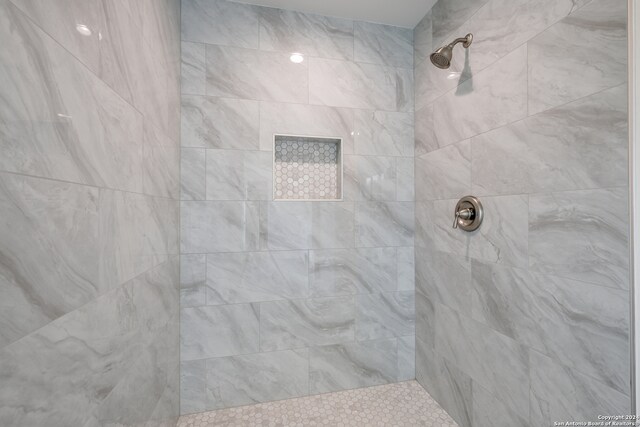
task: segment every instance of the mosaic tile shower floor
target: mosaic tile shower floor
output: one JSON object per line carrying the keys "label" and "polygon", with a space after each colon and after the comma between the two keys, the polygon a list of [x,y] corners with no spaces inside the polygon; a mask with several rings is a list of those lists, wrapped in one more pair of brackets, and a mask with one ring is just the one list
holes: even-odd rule
{"label": "mosaic tile shower floor", "polygon": [[314,426],[351,427],[390,426],[459,427],[450,417],[415,380],[399,383],[358,389],[232,408],[183,416],[178,423],[178,427],[243,426],[277,427],[284,426]]}

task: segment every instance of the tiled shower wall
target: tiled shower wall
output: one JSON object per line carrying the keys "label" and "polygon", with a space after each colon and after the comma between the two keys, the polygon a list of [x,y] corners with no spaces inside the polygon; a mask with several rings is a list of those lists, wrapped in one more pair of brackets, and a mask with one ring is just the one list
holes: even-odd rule
{"label": "tiled shower wall", "polygon": [[[94,0],[72,1],[0,0],[0,293],[0,426],[23,426],[174,425],[179,411],[178,299],[179,129],[179,2],[167,0]],[[92,34],[82,35],[75,26],[84,24]]]}
{"label": "tiled shower wall", "polygon": [[[186,413],[391,382],[414,378],[414,339],[413,50],[411,30],[214,0],[184,0],[182,4],[182,85],[181,410]],[[272,151],[274,133],[341,138],[344,157],[344,201],[335,202],[272,201]],[[305,54],[304,62],[296,65],[288,59],[292,51]]]}
{"label": "tiled shower wall", "polygon": [[[417,379],[462,426],[549,426],[553,421],[592,420],[599,414],[629,414],[629,285],[627,173],[626,0],[440,0],[415,30],[416,138],[416,250]],[[486,209],[484,224],[474,234],[451,229],[455,200],[467,194],[478,196]],[[451,70],[440,70],[431,65],[427,55],[435,48],[471,31],[476,36],[469,50],[456,46]]]}

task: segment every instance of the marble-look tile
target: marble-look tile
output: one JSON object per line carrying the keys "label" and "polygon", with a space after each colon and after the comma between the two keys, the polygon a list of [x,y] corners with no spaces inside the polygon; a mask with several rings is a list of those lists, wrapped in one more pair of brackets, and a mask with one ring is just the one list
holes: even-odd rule
{"label": "marble-look tile", "polygon": [[600,285],[623,289],[629,289],[628,216],[627,188],[605,190],[592,190],[534,195],[529,196],[529,263],[532,270]]}
{"label": "marble-look tile", "polygon": [[414,156],[414,146],[413,115],[409,113],[365,110],[355,110],[354,136],[355,142],[355,154],[364,155],[395,156]]}
{"label": "marble-look tile", "polygon": [[315,250],[310,252],[309,279],[309,287],[310,295],[314,297],[347,295],[388,291],[396,291],[396,285],[395,277],[396,271],[396,258],[393,248],[361,248],[359,249]]}
{"label": "marble-look tile", "polygon": [[398,369],[397,373],[398,373],[397,381],[406,381],[415,379],[415,349],[416,339],[414,335],[398,338],[398,354],[397,359]]}
{"label": "marble-look tile", "polygon": [[275,250],[308,249],[312,247],[312,202],[260,202],[260,248],[264,250]]}
{"label": "marble-look tile", "polygon": [[424,218],[420,220],[421,224],[421,234],[425,234],[423,238],[427,238],[427,244],[423,246],[429,248],[442,252],[455,254],[461,256],[468,257],[470,252],[470,245],[475,236],[470,233],[465,232],[458,228],[454,229],[452,225],[454,217],[455,207],[459,199],[435,200],[424,211]]}
{"label": "marble-look tile", "polygon": [[180,176],[181,200],[192,201],[205,200],[206,196],[206,150],[201,148],[181,148],[181,159]]}
{"label": "marble-look tile", "polygon": [[182,117],[182,132],[181,143],[183,147],[198,147],[224,149],[259,149],[259,103],[255,101],[227,99],[187,95],[182,97],[181,113]]}
{"label": "marble-look tile", "polygon": [[598,415],[610,415],[629,414],[631,410],[631,403],[629,397],[589,377],[557,364],[551,359],[535,351],[531,351],[530,357],[531,361],[531,425],[536,426],[552,425],[553,421],[562,420],[598,421]]}
{"label": "marble-look tile", "polygon": [[254,302],[307,297],[308,291],[308,255],[306,251],[274,251],[272,252],[255,252],[212,254],[207,255],[206,290],[206,297],[207,305],[211,305]]}
{"label": "marble-look tile", "polygon": [[206,361],[206,400],[207,409],[216,409],[302,396],[308,395],[309,386],[309,370],[308,349],[273,352],[227,357],[210,359]]}
{"label": "marble-look tile", "polygon": [[416,158],[416,193],[416,199],[420,201],[461,197],[469,193],[471,185],[471,148],[469,139],[458,143],[433,151]]}
{"label": "marble-look tile", "polygon": [[311,394],[324,393],[334,391],[385,384],[395,382],[397,378],[397,339],[386,340],[382,340],[348,343],[319,347],[312,347],[309,354],[310,370],[310,376],[309,385]]}
{"label": "marble-look tile", "polygon": [[437,352],[453,363],[468,375],[504,402],[506,406],[516,413],[527,413],[529,406],[529,362],[528,353],[525,347],[513,340],[442,305],[436,305],[436,329],[435,348]]}
{"label": "marble-look tile", "polygon": [[260,351],[269,351],[335,344],[353,341],[355,337],[356,321],[356,308],[354,296],[347,297],[302,299],[284,301],[266,302],[260,304]]}
{"label": "marble-look tile", "polygon": [[595,286],[560,278],[533,273],[523,270],[473,262],[472,273],[474,294],[472,312],[474,317],[510,337],[549,356],[622,392],[628,394],[629,364],[629,330],[628,295],[627,291]]}
{"label": "marble-look tile", "polygon": [[[415,107],[417,112],[433,105],[434,101],[464,82],[474,75],[468,68],[465,73],[451,69],[445,70],[434,67],[430,60],[425,60],[420,63],[416,64],[414,68],[415,86]],[[470,54],[466,51],[458,53],[467,56]],[[462,94],[463,95],[470,91],[468,87]],[[456,32],[455,37],[459,36]]]}
{"label": "marble-look tile", "polygon": [[[527,47],[523,45],[489,67],[459,85],[455,91],[450,91],[439,99],[434,108],[434,122],[435,136],[439,146],[448,145],[518,120],[524,118],[527,113]],[[455,126],[450,125],[454,117],[464,117],[464,120],[456,121]]]}
{"label": "marble-look tile", "polygon": [[211,45],[206,45],[206,63],[207,71],[206,91],[207,95],[214,96],[260,100],[299,103],[307,103],[309,96],[309,78],[308,61],[297,64],[291,62],[289,58],[290,53],[271,52],[249,49]]}
{"label": "marble-look tile", "polygon": [[359,21],[354,23],[354,55],[356,61],[361,62],[378,64],[408,68],[413,68],[413,31],[410,29]]}
{"label": "marble-look tile", "polygon": [[403,292],[379,293],[364,295],[358,295],[356,299],[357,310],[356,331],[356,339],[360,341],[397,337],[415,334],[415,309],[414,292],[410,291]]}
{"label": "marble-look tile", "polygon": [[[511,427],[515,426],[524,427],[534,427],[529,424],[529,419],[526,414],[517,413],[512,411],[502,400],[495,397],[475,381],[472,385],[473,421],[475,427]],[[540,427],[545,424],[539,424]]]}
{"label": "marble-look tile", "polygon": [[359,201],[366,200],[389,201],[396,201],[397,178],[396,171],[396,159],[392,157],[372,156],[345,156],[344,161],[344,176],[343,189],[345,199]]}
{"label": "marble-look tile", "polygon": [[419,64],[428,59],[433,50],[433,20],[432,18],[433,14],[431,9],[422,19],[413,30],[413,40],[414,44],[413,49],[414,61],[414,65]]}
{"label": "marble-look tile", "polygon": [[206,95],[206,74],[205,51],[205,44],[201,43],[182,42],[181,47],[181,94]]}
{"label": "marble-look tile", "polygon": [[529,113],[531,114],[584,97],[610,87],[627,82],[627,3],[614,0],[597,0],[591,2],[549,28],[528,43],[528,54]]}
{"label": "marble-look tile", "polygon": [[415,288],[415,256],[413,247],[400,247],[396,248],[397,268],[397,289],[400,291],[413,291]]}
{"label": "marble-look tile", "polygon": [[587,189],[627,185],[628,178],[627,163],[628,153],[626,84],[590,96],[554,109],[540,113],[508,126],[474,137],[472,141],[473,192],[478,195]]}
{"label": "marble-look tile", "polygon": [[396,172],[397,176],[396,201],[415,201],[415,170],[414,172],[415,160],[413,157],[396,157]]}
{"label": "marble-look tile", "polygon": [[356,205],[356,213],[355,217],[356,229],[356,246],[361,247],[394,246],[413,246],[414,238],[414,203],[408,202],[358,202]]}
{"label": "marble-look tile", "polygon": [[67,51],[54,41],[13,6],[6,2],[0,5],[0,38],[4,41],[0,61],[4,67],[0,96],[11,107],[2,112],[3,136],[0,140],[0,170],[135,192],[142,192],[143,133],[142,118],[140,113],[97,77]]}
{"label": "marble-look tile", "polygon": [[[417,157],[440,148],[435,136],[434,123],[434,104],[430,104],[418,110],[416,110],[414,118],[414,126],[415,156]],[[416,96],[416,103],[422,97]]]}
{"label": "marble-look tile", "polygon": [[454,365],[436,353],[430,345],[417,338],[416,343],[416,379],[425,389],[461,427],[472,427],[472,380]]}
{"label": "marble-look tile", "polygon": [[266,102],[260,102],[260,150],[273,151],[274,139],[274,134],[305,135],[336,138],[342,139],[341,151],[345,154],[352,154],[354,150],[354,111],[350,109],[307,105]]}
{"label": "marble-look tile", "polygon": [[189,307],[206,305],[206,255],[202,254],[190,254],[188,255],[181,255],[180,260],[180,302],[182,307]]}
{"label": "marble-look tile", "polygon": [[181,309],[180,329],[181,359],[184,361],[214,357],[219,357],[259,352],[259,306],[250,304],[233,304],[235,305],[192,307]]}
{"label": "marble-look tile", "polygon": [[416,316],[415,323],[415,336],[423,342],[431,347],[433,347],[435,343],[436,319],[434,303],[425,295],[418,291],[415,294],[415,312]]}
{"label": "marble-look tile", "polygon": [[413,92],[412,71],[385,66],[316,58],[309,58],[309,102],[312,104],[375,110],[398,111],[411,111],[413,96],[408,94]]}
{"label": "marble-look tile", "polygon": [[169,138],[151,124],[146,122],[144,128],[143,163],[143,174],[142,178],[143,186],[143,193],[154,196],[171,198],[176,200],[180,198],[180,145]]}
{"label": "marble-look tile", "polygon": [[182,414],[201,412],[207,410],[206,399],[206,359],[201,360],[185,361],[180,362],[180,409]]}
{"label": "marble-look tile", "polygon": [[439,303],[447,306],[459,312],[467,312],[472,303],[471,267],[469,259],[458,255],[417,247],[415,268],[416,282],[416,291]]}
{"label": "marble-look tile", "polygon": [[98,274],[99,244],[99,213],[98,190],[94,188],[2,173],[0,177],[0,215],[6,223],[0,230],[0,250],[3,260],[0,266],[0,282],[2,290],[2,300],[0,314],[0,348],[43,326],[61,316],[85,304],[105,291]]}
{"label": "marble-look tile", "polygon": [[317,249],[322,248],[330,249],[343,248],[353,248],[355,243],[354,218],[355,204],[350,202],[314,202],[312,205],[312,220],[311,241],[312,247]]}
{"label": "marble-look tile", "polygon": [[438,1],[431,10],[433,22],[433,40],[434,46],[440,46],[450,42],[451,33],[459,30],[461,26],[479,10],[489,0],[449,0],[447,1]]}
{"label": "marble-look tile", "polygon": [[513,196],[485,197],[480,199],[484,209],[485,215],[483,222],[480,228],[474,232],[470,240],[469,249],[469,256],[478,259],[527,269],[528,263],[528,234],[529,230],[528,217],[529,208],[527,196],[515,195]]}
{"label": "marble-look tile", "polygon": [[258,233],[257,212],[258,207],[249,203],[226,201],[186,201],[181,203],[181,253],[238,252],[251,249],[255,247],[256,234]]}
{"label": "marble-look tile", "polygon": [[273,196],[272,179],[272,163],[273,159],[271,153],[258,151],[222,150],[206,150],[206,200],[271,200]]}
{"label": "marble-look tile", "polygon": [[259,39],[259,7],[223,0],[183,0],[182,5],[182,23],[181,28],[183,41],[196,42],[253,48],[258,49]]}
{"label": "marble-look tile", "polygon": [[307,56],[337,59],[353,60],[354,51],[354,23],[350,20],[272,8],[260,8],[260,49],[267,51],[276,51],[288,53],[299,52]]}

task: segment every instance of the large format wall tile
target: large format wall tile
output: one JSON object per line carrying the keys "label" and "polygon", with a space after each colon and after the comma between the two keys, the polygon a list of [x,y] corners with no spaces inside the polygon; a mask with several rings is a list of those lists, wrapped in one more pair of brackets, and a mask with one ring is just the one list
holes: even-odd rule
{"label": "large format wall tile", "polygon": [[298,52],[307,56],[353,60],[354,26],[353,21],[337,18],[308,14],[286,10],[270,8],[260,8],[260,49],[267,51],[276,51],[288,53]]}
{"label": "large format wall tile", "polygon": [[189,254],[180,256],[180,298],[181,306],[185,307],[206,305],[206,254]]}
{"label": "large format wall tile", "polygon": [[421,63],[429,58],[430,55],[433,51],[433,18],[432,20],[433,13],[431,9],[415,27],[413,33],[413,42],[414,66]]}
{"label": "large format wall tile", "polygon": [[206,91],[206,74],[205,51],[205,44],[199,43],[182,42],[181,47],[181,90],[182,94],[190,94],[205,95]]}
{"label": "large format wall tile", "polygon": [[254,48],[258,48],[259,32],[259,7],[221,0],[182,0],[182,40],[184,41]]}
{"label": "large format wall tile", "polygon": [[532,270],[611,287],[628,290],[629,282],[628,224],[628,214],[627,189],[620,188],[608,190],[593,190],[535,195],[530,196],[529,231],[529,262]]}
{"label": "large format wall tile", "polygon": [[356,204],[356,246],[361,247],[392,246],[413,246],[414,231],[413,203],[407,202],[362,202]]}
{"label": "large format wall tile", "polygon": [[355,337],[356,307],[354,297],[340,297],[338,298],[325,298],[269,302],[260,304],[260,351],[268,351],[352,342]]}
{"label": "large format wall tile", "polygon": [[145,121],[144,132],[142,189],[144,194],[174,199],[180,199],[180,148],[178,144],[167,137],[158,128]]}
{"label": "large format wall tile", "polygon": [[627,185],[627,161],[628,151],[626,84],[590,96],[560,107],[540,113],[513,124],[482,134],[472,139],[473,192],[477,194],[510,194],[597,188]]}
{"label": "large format wall tile", "polygon": [[312,208],[312,216],[311,247],[319,249],[322,248],[330,249],[337,248],[350,248],[355,246],[355,228],[354,224],[355,204],[350,202],[316,202],[311,204]]}
{"label": "large format wall tile", "polygon": [[413,116],[409,113],[362,110],[356,110],[354,114],[355,118],[354,130],[355,134],[355,146],[354,153],[360,155],[399,156],[413,156],[414,152]]}
{"label": "large format wall tile", "polygon": [[228,304],[248,302],[268,301],[284,299],[303,298],[308,295],[308,256],[306,251],[285,251],[283,252],[254,252],[211,254],[207,255],[207,270],[206,300],[208,305]]}
{"label": "large format wall tile", "polygon": [[415,347],[416,339],[414,335],[401,337],[397,340],[398,349],[397,372],[397,381],[407,381],[415,379]]}
{"label": "large format wall tile", "polygon": [[535,113],[623,83],[627,80],[627,3],[615,0],[594,0],[547,30],[529,42],[529,113]]}
{"label": "large format wall tile", "polygon": [[[433,21],[433,41],[434,45],[439,46],[450,42],[451,34],[456,31],[478,11],[488,0],[450,0],[448,1],[438,1],[433,7],[431,12]],[[460,33],[461,34],[453,37],[459,37],[464,34]]]}
{"label": "large format wall tile", "polygon": [[[475,317],[499,331],[581,372],[596,378],[611,387],[628,394],[629,362],[629,330],[628,295],[626,291],[609,289],[561,278],[532,273],[525,270],[501,267],[473,262],[473,296],[472,312]],[[578,321],[584,313],[589,313],[589,317]],[[570,359],[564,358],[568,352],[572,355]]]}
{"label": "large format wall tile", "polygon": [[181,328],[181,360],[191,360],[252,353],[256,353],[259,348],[259,306],[250,304],[236,304],[227,306],[207,306],[182,309],[180,322]]}
{"label": "large format wall tile", "polygon": [[473,382],[472,387],[472,403],[473,425],[476,427],[511,427],[515,426],[524,427],[535,427],[530,424],[528,415],[519,413],[512,410],[500,399],[494,396],[477,382]]}
{"label": "large format wall tile", "polygon": [[271,202],[262,202],[260,205],[260,249],[272,250],[307,249],[311,248],[312,232],[312,203],[308,202],[289,202],[285,203]]}
{"label": "large format wall tile", "polygon": [[321,393],[384,384],[396,381],[397,377],[397,343],[395,339],[374,341],[356,342],[320,347],[312,347],[309,354],[310,370],[310,393]]}
{"label": "large format wall tile", "polygon": [[344,198],[348,200],[368,200],[391,201],[396,200],[397,181],[396,164],[396,159],[392,157],[372,156],[346,156],[344,159],[344,181],[343,186]]}
{"label": "large format wall tile", "polygon": [[461,197],[467,194],[471,184],[471,152],[469,139],[459,143],[428,153],[416,158],[416,174],[419,184],[416,189],[416,198],[420,201]]}
{"label": "large format wall tile", "polygon": [[371,63],[408,68],[413,68],[413,32],[409,29],[365,22],[355,22],[354,29],[355,40],[354,51],[355,60],[359,62]]}
{"label": "large format wall tile", "polygon": [[210,410],[233,406],[244,405],[274,400],[278,400],[307,395],[309,387],[309,371],[308,348],[302,350],[273,352],[210,359],[206,361],[206,409]]}
{"label": "large format wall tile", "polygon": [[206,45],[206,62],[207,72],[206,95],[272,101],[303,103],[308,102],[309,88],[309,77],[307,61],[299,64],[292,63],[289,58],[290,54],[212,45]]}
{"label": "large format wall tile", "polygon": [[361,341],[385,338],[399,337],[407,335],[413,335],[415,332],[415,309],[414,292],[396,292],[394,293],[378,293],[366,295],[358,295],[356,301],[357,307],[356,338]]}
{"label": "large format wall tile", "polygon": [[206,150],[201,148],[181,148],[181,155],[180,180],[180,199],[189,201],[192,200],[206,200]]}
{"label": "large format wall tile", "polygon": [[258,151],[238,150],[206,150],[206,200],[269,200],[273,199],[272,176],[272,165],[273,157],[271,153]]}

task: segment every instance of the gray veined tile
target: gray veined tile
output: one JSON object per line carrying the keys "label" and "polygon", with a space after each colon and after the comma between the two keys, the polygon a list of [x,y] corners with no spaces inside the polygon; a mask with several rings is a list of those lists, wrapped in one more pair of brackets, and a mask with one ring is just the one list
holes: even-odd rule
{"label": "gray veined tile", "polygon": [[197,42],[253,48],[258,48],[259,34],[259,9],[255,6],[222,0],[185,0],[182,4],[182,23],[181,28],[183,41]]}
{"label": "gray veined tile", "polygon": [[408,156],[412,157],[414,153],[414,144],[413,115],[409,113],[365,110],[356,110],[354,114],[355,118],[354,130],[355,134],[355,154],[364,155],[395,156]]}
{"label": "gray veined tile", "polygon": [[205,200],[206,196],[206,150],[202,148],[181,148],[180,184],[181,190],[181,200],[191,200],[189,201]]}
{"label": "gray veined tile", "polygon": [[471,148],[469,139],[428,153],[416,158],[416,194],[416,199],[420,201],[461,197],[469,192],[471,184]]}
{"label": "gray veined tile", "polygon": [[[452,70],[445,70],[434,67],[430,60],[425,60],[420,63],[415,64],[414,70],[415,98],[415,107],[416,111],[423,110],[433,105],[435,100],[462,83],[473,75],[469,71],[463,75],[461,72]],[[459,53],[464,55],[468,55],[467,51]],[[467,87],[464,93],[469,91]]]}
{"label": "gray veined tile", "polygon": [[416,379],[427,391],[458,423],[462,427],[472,427],[472,380],[452,363],[436,353],[430,345],[417,338],[416,343]]}
{"label": "gray veined tile", "polygon": [[630,413],[631,403],[629,397],[591,378],[556,363],[551,359],[535,351],[531,351],[531,424],[535,426],[551,425],[555,420],[573,420],[598,421],[598,415],[617,415]]}
{"label": "gray veined tile", "polygon": [[415,307],[414,292],[410,291],[402,292],[380,293],[360,295],[356,296],[357,313],[356,328],[356,339],[362,341],[411,335],[415,334]]}
{"label": "gray veined tile", "polygon": [[[627,3],[614,0],[595,0],[571,14],[529,42],[529,113],[536,113],[574,100],[623,83],[627,81]],[[558,45],[557,40],[565,40]]]}
{"label": "gray veined tile", "polygon": [[396,157],[396,179],[397,177],[396,186],[396,201],[415,201],[415,171],[414,173],[415,159],[412,157]]}
{"label": "gray veined tile", "polygon": [[628,295],[627,291],[590,285],[575,281],[521,270],[473,262],[473,284],[474,294],[472,312],[474,317],[510,337],[555,359],[572,368],[628,395],[629,362],[629,332]]}
{"label": "gray veined tile", "polygon": [[413,31],[409,29],[365,22],[354,22],[354,29],[355,40],[354,47],[355,61],[363,62],[408,68],[413,68]]}
{"label": "gray veined tile", "polygon": [[350,109],[308,105],[266,102],[260,102],[260,150],[273,151],[274,134],[305,135],[338,138],[342,139],[341,151],[345,154],[352,154],[354,150],[354,111]]}
{"label": "gray veined tile", "polygon": [[94,188],[2,173],[0,177],[0,215],[7,224],[0,229],[0,251],[2,258],[0,265],[0,283],[2,290],[0,348],[14,341],[94,299],[107,289],[99,279],[98,261],[99,257],[99,212],[98,191]]}
{"label": "gray veined tile", "polygon": [[530,197],[529,230],[529,263],[532,270],[600,285],[622,289],[629,289],[628,219],[628,197],[626,188],[603,190],[590,190],[532,195]]}
{"label": "gray veined tile", "polygon": [[433,301],[427,296],[419,292],[415,292],[415,336],[425,344],[432,348],[435,346],[435,336],[437,324],[436,322],[435,305]]}
{"label": "gray veined tile", "polygon": [[[502,400],[495,397],[475,381],[472,385],[473,417],[474,426],[481,427],[511,427],[515,426],[524,427],[533,427],[530,423],[527,414],[523,414],[512,411]],[[538,425],[543,427],[543,424]]]}
{"label": "gray veined tile", "polygon": [[205,95],[206,79],[205,44],[199,43],[181,42],[181,93],[186,94]]}
{"label": "gray veined tile", "polygon": [[312,202],[261,202],[259,215],[260,237],[260,248],[270,250],[308,249],[312,247]]}
{"label": "gray veined tile", "polygon": [[206,91],[207,95],[214,96],[260,100],[299,103],[307,103],[309,96],[309,60],[296,64],[289,60],[290,53],[272,52],[223,46],[207,45],[206,50],[206,58],[207,74]]}
{"label": "gray veined tile", "polygon": [[233,201],[186,201],[181,203],[181,253],[239,252],[250,249],[256,245],[258,206],[253,204]]}
{"label": "gray veined tile", "polygon": [[202,254],[190,254],[188,255],[181,255],[180,260],[180,301],[182,307],[202,306],[206,304],[206,255]]}
{"label": "gray veined tile", "polygon": [[[435,136],[439,146],[448,145],[518,120],[524,118],[527,114],[527,76],[526,72],[527,60],[527,47],[523,45],[484,70],[477,73],[453,90],[441,97],[434,107],[434,122]],[[464,116],[465,120],[457,121],[455,126],[450,125],[451,118]]]}
{"label": "gray veined tile", "polygon": [[394,70],[393,77],[395,80],[395,96],[396,94],[395,110],[402,112],[414,112],[415,108],[414,74],[413,69],[395,68]]}
{"label": "gray veined tile", "polygon": [[349,60],[353,60],[354,26],[353,21],[344,19],[272,8],[260,8],[260,49],[268,51],[278,51],[288,53],[299,52],[307,56]]}
{"label": "gray veined tile", "polygon": [[206,360],[202,359],[203,360],[184,361],[180,363],[180,409],[182,414],[202,412],[207,409],[206,400]]}
{"label": "gray veined tile", "polygon": [[180,327],[181,357],[183,361],[243,354],[259,352],[259,305],[245,304],[235,304],[224,306],[206,306],[181,309]]}
{"label": "gray veined tile", "polygon": [[307,297],[308,291],[308,256],[306,251],[273,251],[271,252],[255,252],[212,254],[207,255],[206,292],[207,305],[254,302]]}
{"label": "gray veined tile", "polygon": [[319,347],[311,347],[309,355],[310,367],[310,393],[315,394],[384,384],[395,382],[397,378],[397,339],[385,339],[375,341],[355,342]]}
{"label": "gray veined tile", "polygon": [[355,243],[354,219],[355,205],[353,202],[312,202],[312,218],[311,243],[313,248],[349,248],[354,247]]}
{"label": "gray veined tile", "polygon": [[348,295],[396,290],[395,274],[396,270],[396,257],[393,248],[361,248],[357,249],[317,250],[310,251],[309,279],[310,295],[314,297]]}
{"label": "gray veined tile", "polygon": [[356,205],[356,246],[361,247],[392,246],[412,246],[414,241],[414,203],[410,202],[358,202]]}
{"label": "gray veined tile", "polygon": [[358,156],[354,155],[344,157],[344,197],[348,200],[355,200],[360,201],[364,200],[395,201],[397,185],[396,159],[392,157],[372,156]]}
{"label": "gray veined tile", "polygon": [[293,350],[208,359],[206,363],[206,405],[209,410],[276,400],[280,400],[307,395],[309,387],[309,370],[308,349]]}
{"label": "gray veined tile", "polygon": [[176,200],[180,198],[180,145],[166,136],[159,130],[149,123],[145,122],[144,130],[143,151],[143,174],[142,178],[143,186],[143,192],[148,195],[171,198]]}
{"label": "gray veined tile", "polygon": [[402,381],[415,380],[415,349],[416,339],[414,335],[398,338],[398,362],[398,375],[397,380]]}
{"label": "gray veined tile", "polygon": [[415,256],[413,247],[396,247],[397,267],[397,289],[400,291],[413,291],[415,288]]}
{"label": "gray veined tile", "polygon": [[354,297],[346,297],[303,299],[285,301],[267,302],[260,304],[260,351],[269,351],[323,345],[335,344],[353,341],[355,337],[356,307]]}
{"label": "gray veined tile", "polygon": [[182,99],[181,111],[182,121],[181,143],[183,147],[196,147],[226,149],[259,149],[259,106],[257,101],[234,99],[226,99],[211,97],[184,95]]}
{"label": "gray veined tile", "polygon": [[[415,156],[417,157],[440,148],[435,137],[434,120],[434,104],[430,104],[422,108],[416,110],[414,117],[414,129],[415,151]],[[416,96],[416,100],[420,99],[420,97]]]}
{"label": "gray veined tile", "polygon": [[505,336],[442,305],[436,305],[436,327],[435,350],[462,370],[468,375],[505,403],[508,408],[517,413],[526,413],[529,408],[529,359],[527,349],[517,342]]}
{"label": "gray veined tile", "polygon": [[269,200],[273,198],[272,179],[272,154],[267,152],[240,150],[206,150],[206,200]]}
{"label": "gray veined tile", "polygon": [[[459,199],[435,200],[424,212],[425,218],[419,220],[426,225],[422,227],[424,236],[427,240],[425,247],[434,249],[438,251],[455,254],[461,256],[468,257],[470,253],[470,248],[471,242],[475,237],[475,235],[452,227],[455,207]],[[428,242],[431,238],[431,243]]]}
{"label": "gray veined tile", "polygon": [[514,196],[484,197],[480,199],[483,205],[485,216],[481,226],[473,235],[470,240],[469,251],[469,257],[522,268],[528,268],[528,214],[529,208],[527,196],[517,195]]}
{"label": "gray veined tile", "polygon": [[448,1],[438,1],[431,10],[433,22],[433,33],[434,45],[440,46],[449,42],[447,40],[451,33],[456,31],[484,5],[489,0],[450,0]]}
{"label": "gray veined tile", "polygon": [[627,185],[627,166],[628,150],[626,85],[621,85],[556,108],[540,113],[505,127],[474,137],[472,143],[473,192],[477,194],[504,194],[587,189]]}
{"label": "gray veined tile", "polygon": [[413,30],[414,54],[414,66],[428,59],[433,50],[433,26],[432,11],[430,10],[422,19]]}

